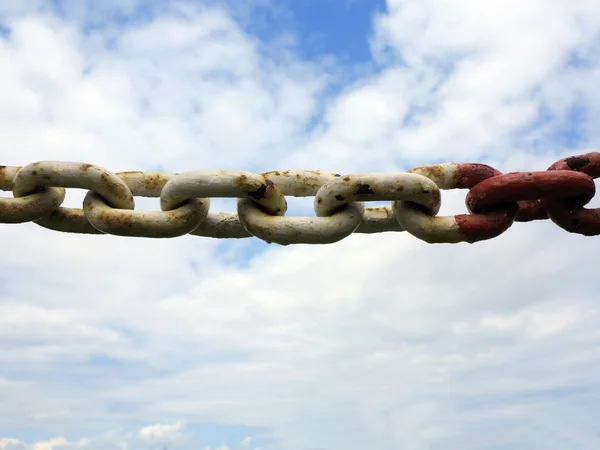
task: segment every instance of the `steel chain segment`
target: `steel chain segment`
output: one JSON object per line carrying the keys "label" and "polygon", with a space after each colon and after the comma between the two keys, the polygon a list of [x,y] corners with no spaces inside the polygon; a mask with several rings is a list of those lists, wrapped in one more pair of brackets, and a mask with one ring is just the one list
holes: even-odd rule
{"label": "steel chain segment", "polygon": [[[600,234],[600,209],[584,209],[595,193],[593,178],[600,177],[600,152],[562,159],[545,171],[502,174],[488,165],[450,163],[418,167],[402,174],[357,174],[344,176],[320,171],[274,171],[259,175],[248,172],[230,171],[191,172],[180,174],[129,172],[115,173],[90,164],[43,161],[23,167],[0,166],[0,190],[13,191],[13,198],[0,198],[0,223],[16,223],[33,222],[47,228],[66,232],[148,237],[173,237],[188,234],[221,238],[244,238],[252,236],[285,245],[295,243],[333,243],[353,233],[370,233],[405,230],[426,242],[474,242],[499,236],[515,221],[522,222],[548,218],[567,231],[588,236]],[[470,214],[442,217],[436,216],[440,206],[439,189],[470,189],[466,202]],[[285,194],[300,197],[315,196],[314,207],[317,217],[284,217],[287,207]],[[238,213],[209,213],[210,197],[238,197]],[[89,190],[82,209],[61,207],[68,186]],[[134,211],[134,196],[161,197],[161,212]],[[365,208],[362,201],[391,200],[392,207]]]}
{"label": "steel chain segment", "polygon": [[[564,199],[554,199],[546,198],[541,201],[546,210],[551,221],[566,231],[587,236],[600,235],[600,208],[588,209],[583,207],[592,199],[572,197]],[[591,180],[595,179],[600,177],[600,152],[591,152],[582,155],[561,159],[549,167],[547,171],[570,171],[577,173],[585,174]],[[572,190],[572,185],[568,184],[565,189]],[[592,184],[595,188],[593,181]]]}

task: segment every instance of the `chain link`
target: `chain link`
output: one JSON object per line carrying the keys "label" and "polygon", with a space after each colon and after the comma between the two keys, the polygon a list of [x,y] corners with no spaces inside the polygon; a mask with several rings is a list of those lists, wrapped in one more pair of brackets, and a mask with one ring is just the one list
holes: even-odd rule
{"label": "chain link", "polygon": [[[502,173],[489,165],[470,163],[449,163],[422,166],[400,173],[337,174],[319,171],[272,171],[261,174],[239,171],[192,171],[183,173],[127,172],[114,173],[96,165],[68,162],[42,161],[23,166],[0,166],[0,190],[12,191],[13,197],[0,198],[0,223],[13,224],[32,222],[45,228],[61,232],[155,238],[172,238],[185,235],[235,239],[255,237],[272,244],[327,244],[337,242],[354,233],[406,232],[427,243],[472,243],[497,237],[515,223],[549,219],[567,232],[588,236],[600,235],[600,209],[584,209],[595,194],[594,179],[600,177],[600,153],[594,152],[559,160],[545,171]],[[469,189],[465,202],[469,213],[450,216],[437,216],[441,206],[441,190]],[[314,197],[313,206],[316,216],[304,217],[287,216],[287,197]],[[81,209],[61,207],[66,195],[65,187],[88,190]],[[210,211],[210,198],[237,198],[236,213]],[[136,211],[134,197],[159,198],[161,211]],[[390,201],[389,206],[365,207],[365,202]]]}
{"label": "chain link", "polygon": [[[600,234],[600,208],[590,209],[583,208],[591,199],[582,198],[578,199],[571,198],[567,200],[561,200],[545,198],[542,203],[547,212],[550,219],[558,226],[569,232],[576,233],[588,236],[592,236]],[[558,161],[548,168],[549,171],[559,171],[566,170],[578,172],[585,174],[593,179],[600,178],[600,153],[590,153],[582,155],[568,158]]]}

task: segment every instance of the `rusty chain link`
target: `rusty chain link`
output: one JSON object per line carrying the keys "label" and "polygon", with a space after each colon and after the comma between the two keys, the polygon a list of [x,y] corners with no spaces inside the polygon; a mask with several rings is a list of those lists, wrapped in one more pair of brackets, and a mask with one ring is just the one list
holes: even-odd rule
{"label": "rusty chain link", "polygon": [[[261,174],[238,171],[194,171],[182,173],[132,172],[113,173],[101,167],[90,164],[48,161],[36,162],[23,167],[0,166],[0,190],[12,191],[13,197],[0,197],[0,223],[13,224],[32,222],[51,230],[74,233],[156,238],[172,238],[188,234],[216,238],[247,238],[253,236],[270,243],[289,244],[325,244],[337,242],[354,233],[406,232],[428,243],[472,243],[497,237],[515,223],[549,219],[567,232],[588,236],[600,235],[600,209],[585,209],[596,193],[594,179],[600,177],[600,152],[594,152],[559,160],[545,171],[502,173],[489,165],[470,163],[449,163],[422,166],[400,173],[339,174],[317,171],[274,171]],[[437,216],[441,206],[441,190],[467,189],[466,206],[469,213],[452,216]],[[287,197],[314,197],[314,217],[287,217]],[[81,209],[62,207],[66,187],[88,190]],[[210,198],[237,198],[237,211],[233,213],[210,211]],[[161,211],[136,211],[134,197],[159,198]],[[365,202],[390,201],[390,206],[365,207]]]}

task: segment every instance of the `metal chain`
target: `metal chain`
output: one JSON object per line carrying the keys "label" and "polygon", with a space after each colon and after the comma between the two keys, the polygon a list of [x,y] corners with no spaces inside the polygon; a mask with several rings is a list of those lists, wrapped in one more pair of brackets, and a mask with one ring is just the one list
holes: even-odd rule
{"label": "metal chain", "polygon": [[[216,238],[247,238],[253,236],[270,243],[289,244],[325,244],[337,242],[354,233],[406,232],[428,243],[472,243],[497,237],[515,223],[549,219],[567,232],[588,236],[600,235],[600,209],[585,209],[595,194],[594,179],[600,177],[600,151],[559,160],[545,171],[502,173],[488,165],[472,163],[449,163],[422,166],[400,173],[339,174],[317,171],[274,171],[261,174],[239,171],[194,171],[182,173],[130,172],[113,173],[96,165],[67,162],[41,161],[22,167],[0,166],[0,190],[12,191],[13,197],[0,198],[0,223],[11,224],[33,222],[45,228],[61,232],[155,238],[172,238],[188,234]],[[441,189],[468,189],[466,204],[469,213],[452,216],[437,216],[441,206]],[[287,205],[286,197],[314,197],[314,217],[286,217]],[[65,188],[87,189],[82,209],[61,207],[65,197]],[[237,212],[231,213],[210,211],[210,198],[237,198]],[[136,211],[134,197],[159,197],[161,211]],[[365,207],[364,202],[389,201],[390,207]]]}

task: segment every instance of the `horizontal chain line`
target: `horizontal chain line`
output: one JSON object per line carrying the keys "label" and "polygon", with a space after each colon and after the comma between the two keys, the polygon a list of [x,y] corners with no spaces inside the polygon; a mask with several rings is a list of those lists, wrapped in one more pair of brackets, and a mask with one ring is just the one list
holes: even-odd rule
{"label": "horizontal chain line", "polygon": [[[517,222],[548,220],[570,233],[591,236],[600,235],[600,209],[584,208],[595,195],[594,179],[600,177],[600,153],[593,152],[560,160],[544,171],[503,173],[488,165],[473,163],[448,163],[422,166],[400,173],[363,173],[342,175],[328,172],[304,170],[271,171],[260,174],[243,171],[192,171],[183,173],[127,172],[114,173],[93,164],[53,161],[42,161],[23,166],[0,166],[0,190],[11,191],[14,198],[0,198],[0,224],[16,224],[30,222],[51,230],[70,233],[156,238],[172,238],[189,234],[204,237],[237,239],[255,237],[270,243],[289,244],[327,244],[337,242],[354,233],[406,232],[428,243],[472,243],[497,237]],[[437,216],[441,206],[441,190],[469,189],[465,202],[469,213],[452,216]],[[314,197],[314,217],[286,217],[287,197]],[[67,187],[88,190],[81,209],[62,207]],[[212,198],[237,198],[237,211],[233,213],[210,211]],[[136,211],[134,197],[160,198],[161,211]],[[389,207],[366,207],[365,203],[373,201],[390,201]]]}

